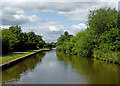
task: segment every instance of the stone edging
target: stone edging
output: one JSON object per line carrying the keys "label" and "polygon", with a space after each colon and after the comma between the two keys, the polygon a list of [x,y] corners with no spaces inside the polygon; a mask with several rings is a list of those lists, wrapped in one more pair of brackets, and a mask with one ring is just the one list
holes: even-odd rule
{"label": "stone edging", "polygon": [[48,51],[50,50],[46,50],[42,49],[43,50],[40,50],[36,52],[34,52],[30,54],[20,57],[13,59],[9,61],[5,62],[1,64],[0,65],[0,69],[4,70],[5,69],[12,66],[21,61],[22,61],[31,56],[43,51]]}

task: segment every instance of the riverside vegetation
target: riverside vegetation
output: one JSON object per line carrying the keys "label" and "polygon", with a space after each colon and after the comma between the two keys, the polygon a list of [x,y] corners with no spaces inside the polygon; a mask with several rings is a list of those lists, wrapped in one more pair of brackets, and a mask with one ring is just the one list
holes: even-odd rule
{"label": "riverside vegetation", "polygon": [[58,38],[57,46],[57,50],[61,51],[65,51],[66,53],[78,55],[84,57],[92,57],[100,59],[105,61],[114,62],[120,63],[120,12],[116,12],[118,11],[116,9],[106,8],[101,8],[96,10],[90,11],[88,18],[87,30],[79,32],[75,35],[77,36],[70,35],[67,31],[62,35]]}
{"label": "riverside vegetation", "polygon": [[[50,42],[52,43],[46,43],[42,38],[42,36],[38,35],[37,35],[32,31],[27,33],[23,33],[20,26],[16,25],[17,26],[12,26],[8,28],[10,29],[5,29],[5,28],[0,30],[0,36],[2,40],[2,54],[7,54],[9,55],[6,56],[3,56],[3,58],[0,58],[0,64],[11,60],[14,59],[18,58],[22,56],[23,56],[36,52],[43,50],[49,50],[51,48],[56,46],[56,43]],[[18,51],[22,52],[17,54],[11,55],[10,55],[8,53],[12,54],[10,53],[13,52],[18,52]],[[44,49],[41,49],[42,48]]]}
{"label": "riverside vegetation", "polygon": [[8,28],[10,29],[1,29],[0,33],[1,31],[2,33],[1,32],[2,36],[1,34],[2,38],[1,36],[2,40],[2,52],[3,54],[15,51],[23,51],[30,50],[34,50],[42,48],[48,48],[46,47],[52,48],[50,47],[55,47],[55,43],[51,42],[53,43],[45,43],[45,42],[42,38],[42,36],[38,35],[37,35],[32,31],[27,33],[23,33],[20,26],[16,25],[17,26],[12,26]]}

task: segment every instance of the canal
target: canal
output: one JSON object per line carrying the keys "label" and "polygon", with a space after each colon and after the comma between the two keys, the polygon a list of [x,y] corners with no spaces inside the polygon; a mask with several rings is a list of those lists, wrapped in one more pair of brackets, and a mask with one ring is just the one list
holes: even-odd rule
{"label": "canal", "polygon": [[120,80],[119,78],[120,76],[120,66],[115,64],[111,64],[106,62],[99,61],[94,59],[80,57],[72,55],[72,56],[69,55],[62,52],[59,52],[54,49],[53,50],[45,52],[41,52],[11,67],[2,71],[2,83],[5,84],[118,84]]}

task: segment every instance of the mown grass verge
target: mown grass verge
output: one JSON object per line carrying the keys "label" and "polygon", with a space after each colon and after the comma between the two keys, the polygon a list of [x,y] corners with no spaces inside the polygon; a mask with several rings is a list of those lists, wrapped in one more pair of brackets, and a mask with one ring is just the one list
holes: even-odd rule
{"label": "mown grass verge", "polygon": [[43,48],[45,49],[33,50],[28,52],[24,52],[17,54],[16,54],[5,56],[1,58],[0,59],[0,64],[4,63],[17,58],[27,55],[40,51],[47,50],[51,50],[47,48]]}

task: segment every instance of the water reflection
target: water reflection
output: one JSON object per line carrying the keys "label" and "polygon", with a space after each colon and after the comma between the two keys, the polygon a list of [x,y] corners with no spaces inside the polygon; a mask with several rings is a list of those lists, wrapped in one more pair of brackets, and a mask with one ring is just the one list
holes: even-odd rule
{"label": "water reflection", "polygon": [[15,82],[19,81],[20,77],[26,75],[28,72],[33,70],[37,64],[41,62],[43,57],[46,53],[45,52],[41,52],[41,53],[35,55],[30,57],[30,58],[27,59],[19,63],[14,66],[3,71],[2,72],[2,81],[3,85],[5,83],[11,82]]}
{"label": "water reflection", "polygon": [[74,69],[76,69],[77,73],[79,73],[81,75],[85,75],[87,77],[88,83],[89,84],[118,84],[119,78],[120,78],[119,75],[120,66],[119,65],[111,64],[100,61],[93,59],[80,57],[73,55],[69,55],[62,52],[58,52],[60,51],[56,52],[57,54],[58,60],[60,61],[64,61],[64,64],[67,65],[72,65],[70,66]]}
{"label": "water reflection", "polygon": [[120,68],[120,66],[113,64],[106,63],[101,61],[101,62],[97,60],[88,58],[84,58],[73,55],[68,55],[62,52],[56,52],[56,50],[55,49],[48,52],[42,52],[31,57],[19,63],[14,66],[3,71],[2,72],[2,83],[21,84],[117,84],[118,82],[118,71]]}

